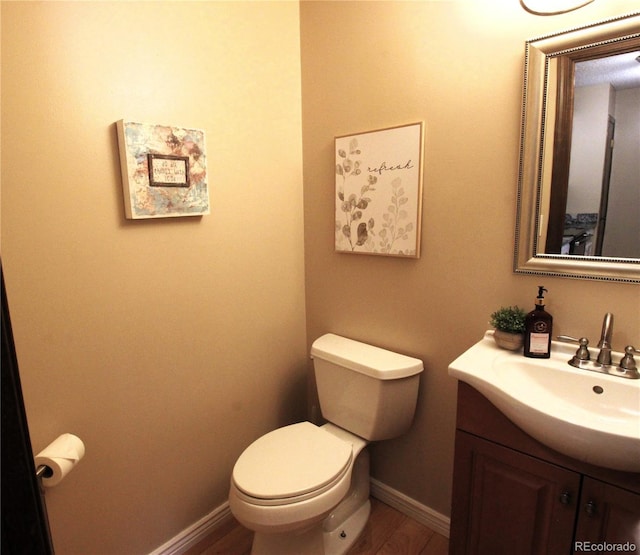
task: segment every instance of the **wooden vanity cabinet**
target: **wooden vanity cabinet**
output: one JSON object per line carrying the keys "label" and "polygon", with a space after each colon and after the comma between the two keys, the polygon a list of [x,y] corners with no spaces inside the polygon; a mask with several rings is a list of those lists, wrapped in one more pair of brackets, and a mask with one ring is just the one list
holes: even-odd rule
{"label": "wooden vanity cabinet", "polygon": [[604,541],[613,544],[624,544],[629,542],[635,545],[635,549],[629,548],[637,553],[640,549],[640,495],[636,493],[584,476],[581,494],[581,506],[578,515],[575,538],[575,542],[581,542],[600,543]]}
{"label": "wooden vanity cabinet", "polygon": [[599,553],[593,546],[605,542],[616,544],[634,543],[636,552],[640,551],[640,474],[613,471],[582,463],[549,449],[520,430],[484,397],[465,383],[459,382],[454,474],[449,555],[566,555],[582,553]]}

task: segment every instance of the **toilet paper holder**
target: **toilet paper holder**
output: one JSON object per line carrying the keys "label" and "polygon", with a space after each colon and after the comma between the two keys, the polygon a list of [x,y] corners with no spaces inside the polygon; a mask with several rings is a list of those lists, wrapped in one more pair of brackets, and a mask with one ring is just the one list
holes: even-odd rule
{"label": "toilet paper holder", "polygon": [[36,476],[38,479],[51,477],[53,474],[53,469],[46,465],[39,465],[36,470]]}

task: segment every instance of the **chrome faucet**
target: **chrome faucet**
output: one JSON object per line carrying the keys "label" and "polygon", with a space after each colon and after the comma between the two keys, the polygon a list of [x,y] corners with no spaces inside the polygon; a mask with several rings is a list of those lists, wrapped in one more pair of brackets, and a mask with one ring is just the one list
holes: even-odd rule
{"label": "chrome faucet", "polygon": [[596,361],[604,366],[608,366],[612,364],[611,353],[611,343],[613,327],[613,313],[606,313],[603,322],[600,341],[597,346],[600,350]]}
{"label": "chrome faucet", "polygon": [[580,344],[574,356],[567,362],[573,367],[601,373],[633,379],[640,379],[640,372],[633,355],[640,354],[640,350],[631,345],[626,346],[624,351],[625,353],[621,359],[619,364],[615,365],[612,361],[611,346],[613,326],[613,313],[606,313],[604,317],[600,341],[597,346],[600,350],[596,361],[592,361],[588,347],[590,341],[585,337],[577,338],[565,335],[557,336],[558,340]]}

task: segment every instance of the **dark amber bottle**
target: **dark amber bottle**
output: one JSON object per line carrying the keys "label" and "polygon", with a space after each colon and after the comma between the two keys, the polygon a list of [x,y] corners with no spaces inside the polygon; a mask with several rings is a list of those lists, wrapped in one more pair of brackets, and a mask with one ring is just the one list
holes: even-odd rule
{"label": "dark amber bottle", "polygon": [[544,293],[548,291],[543,286],[539,286],[534,310],[528,313],[525,318],[524,356],[532,358],[549,358],[550,354],[552,333],[553,319],[551,315],[545,310],[544,303]]}

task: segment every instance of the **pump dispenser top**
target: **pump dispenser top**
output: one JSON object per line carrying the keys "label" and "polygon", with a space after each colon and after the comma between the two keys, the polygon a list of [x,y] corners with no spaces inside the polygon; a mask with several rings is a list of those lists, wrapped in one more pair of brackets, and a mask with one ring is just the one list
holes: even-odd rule
{"label": "pump dispenser top", "polygon": [[541,285],[538,288],[538,294],[536,298],[534,310],[528,313],[525,318],[525,327],[524,356],[532,358],[549,358],[550,354],[552,331],[553,317],[545,310],[544,303],[544,294],[549,291]]}

